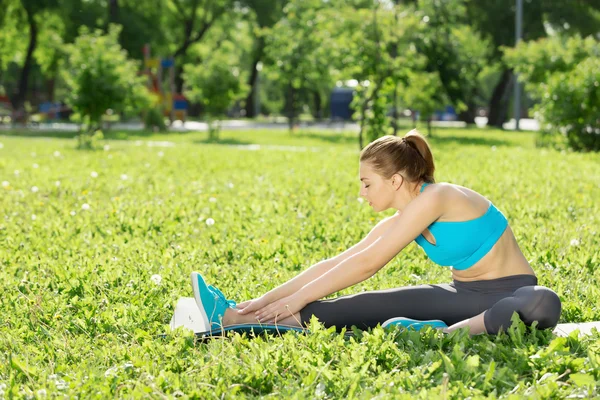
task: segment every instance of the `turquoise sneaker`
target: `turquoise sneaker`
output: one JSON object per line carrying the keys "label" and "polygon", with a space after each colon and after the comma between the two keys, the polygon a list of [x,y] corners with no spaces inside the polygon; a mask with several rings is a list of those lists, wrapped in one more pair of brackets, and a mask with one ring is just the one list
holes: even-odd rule
{"label": "turquoise sneaker", "polygon": [[222,319],[227,308],[234,308],[236,305],[235,301],[226,299],[222,292],[213,286],[207,285],[201,275],[196,272],[191,272],[191,278],[195,301],[200,311],[205,326],[210,330],[223,328]]}
{"label": "turquoise sneaker", "polygon": [[402,317],[397,317],[386,320],[382,325],[382,329],[391,326],[402,326],[408,329],[410,327],[414,328],[417,331],[426,326],[431,326],[434,328],[447,328],[447,324],[440,320],[418,320]]}

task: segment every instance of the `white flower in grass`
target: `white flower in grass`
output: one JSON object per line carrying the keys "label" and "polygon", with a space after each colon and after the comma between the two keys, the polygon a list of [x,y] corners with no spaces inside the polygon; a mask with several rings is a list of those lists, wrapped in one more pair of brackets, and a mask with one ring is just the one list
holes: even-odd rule
{"label": "white flower in grass", "polygon": [[76,214],[76,212],[75,211],[71,211],[70,214],[71,216],[75,216]]}
{"label": "white flower in grass", "polygon": [[63,390],[69,387],[69,384],[65,382],[65,381],[61,379],[62,380],[57,380],[55,383],[57,389],[59,390]]}
{"label": "white flower in grass", "polygon": [[148,168],[152,165],[150,163],[146,163],[143,165],[147,168]]}
{"label": "white flower in grass", "polygon": [[14,173],[17,177],[20,173],[20,171],[19,170],[15,170]]}
{"label": "white flower in grass", "polygon": [[58,187],[62,184],[61,183],[60,181],[56,181],[55,184],[56,187]]}
{"label": "white flower in grass", "polygon": [[81,210],[88,210],[90,209],[90,205],[86,203],[84,203],[81,208],[83,209]]}
{"label": "white flower in grass", "polygon": [[121,176],[121,180],[127,180],[128,178],[129,177],[125,174],[122,174]]}
{"label": "white flower in grass", "polygon": [[2,184],[3,187],[6,187],[10,186],[10,183],[7,181],[3,181]]}
{"label": "white flower in grass", "polygon": [[104,151],[108,151],[110,150],[110,146],[108,144],[103,146],[104,150]]}
{"label": "white flower in grass", "polygon": [[56,151],[52,154],[56,157],[60,157],[61,153],[58,151]]}
{"label": "white flower in grass", "polygon": [[494,151],[498,150],[496,149],[498,148],[494,145],[495,146],[491,146],[491,150]]}
{"label": "white flower in grass", "polygon": [[164,156],[164,152],[161,151],[157,153],[158,157],[163,157]]}
{"label": "white flower in grass", "polygon": [[162,279],[161,275],[157,274],[155,274],[151,276],[151,281],[156,285],[160,285],[162,280]]}
{"label": "white flower in grass", "polygon": [[0,148],[1,150],[4,146],[1,142],[0,144]]}
{"label": "white flower in grass", "polygon": [[45,389],[39,389],[36,393],[38,397],[46,397],[47,395],[47,393]]}
{"label": "white flower in grass", "polygon": [[213,220],[215,219],[209,218],[206,220],[206,224],[210,226],[214,225],[215,221]]}
{"label": "white flower in grass", "polygon": [[364,199],[359,197],[358,199],[357,197],[357,201],[362,204],[364,201]]}
{"label": "white flower in grass", "polygon": [[31,189],[32,192],[35,193],[39,191],[39,188],[37,186],[33,186]]}
{"label": "white flower in grass", "polygon": [[35,169],[39,168],[39,165],[36,163],[35,163],[31,166]]}
{"label": "white flower in grass", "polygon": [[218,200],[217,199],[213,197],[210,197],[209,200],[209,202],[214,203]]}
{"label": "white flower in grass", "polygon": [[230,188],[233,188],[234,186],[234,184],[230,182],[231,183],[229,183],[226,185]]}
{"label": "white flower in grass", "polygon": [[31,218],[34,222],[35,221],[37,217],[35,216],[37,215],[32,215]]}
{"label": "white flower in grass", "polygon": [[92,178],[96,178],[98,177],[98,173],[94,171],[92,171],[90,175]]}
{"label": "white flower in grass", "polygon": [[576,247],[580,245],[580,241],[577,239],[572,239],[570,243],[571,246]]}

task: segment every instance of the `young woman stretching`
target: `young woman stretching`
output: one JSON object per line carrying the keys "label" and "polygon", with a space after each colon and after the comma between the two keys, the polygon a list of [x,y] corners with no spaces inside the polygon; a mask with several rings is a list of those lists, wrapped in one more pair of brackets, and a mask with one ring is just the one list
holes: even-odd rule
{"label": "young woman stretching", "polygon": [[[192,272],[192,282],[196,300],[206,322],[213,328],[235,324],[262,322],[305,327],[313,314],[327,327],[336,326],[337,331],[354,325],[361,329],[372,328],[397,316],[420,320],[441,320],[448,325],[444,333],[467,326],[471,335],[483,333],[495,334],[510,327],[512,314],[516,311],[525,324],[530,325],[537,320],[539,330],[557,325],[561,310],[561,301],[553,290],[538,285],[537,277],[519,247],[504,215],[485,197],[465,187],[448,183],[435,183],[433,157],[426,139],[414,130],[402,137],[384,136],[369,144],[360,154],[360,193],[377,212],[394,208],[399,212],[379,222],[364,239],[338,256],[319,262],[289,281],[258,298],[240,303],[237,308],[235,301],[229,300],[216,288],[206,284],[200,274]],[[443,266],[451,266],[453,282],[446,284],[429,284],[371,291],[324,300],[319,299],[368,279],[381,269],[413,240],[422,248],[431,260]]]}

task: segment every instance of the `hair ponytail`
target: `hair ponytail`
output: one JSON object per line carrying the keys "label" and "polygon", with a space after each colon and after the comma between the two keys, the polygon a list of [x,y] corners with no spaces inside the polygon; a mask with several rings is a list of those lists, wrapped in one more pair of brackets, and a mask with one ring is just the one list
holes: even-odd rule
{"label": "hair ponytail", "polygon": [[415,128],[401,138],[394,136],[387,135],[379,138],[369,144],[361,151],[360,158],[360,162],[368,162],[372,164],[376,172],[388,179],[396,173],[401,172],[405,178],[412,182],[417,182],[422,181],[430,183],[434,183],[435,164],[431,150],[427,141]]}
{"label": "hair ponytail", "polygon": [[414,146],[425,162],[425,166],[424,171],[421,175],[420,178],[427,182],[433,183],[435,181],[434,177],[435,167],[433,156],[430,148],[428,143],[424,137],[415,129],[413,129],[406,134],[403,138],[408,144]]}

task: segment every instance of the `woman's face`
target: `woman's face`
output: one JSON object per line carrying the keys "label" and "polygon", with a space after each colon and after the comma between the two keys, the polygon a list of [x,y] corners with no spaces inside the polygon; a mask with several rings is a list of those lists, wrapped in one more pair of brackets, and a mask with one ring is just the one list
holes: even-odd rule
{"label": "woman's face", "polygon": [[403,210],[413,197],[408,191],[407,183],[401,174],[396,173],[390,179],[386,179],[380,175],[376,173],[368,162],[361,162],[359,169],[359,178],[361,182],[360,189],[360,196],[367,200],[375,212],[385,211],[391,208],[398,210]]}
{"label": "woman's face", "polygon": [[391,180],[387,180],[373,170],[372,166],[367,162],[361,162],[359,169],[359,178],[361,182],[360,192],[360,196],[364,198],[368,201],[370,206],[372,206],[374,211],[384,211],[390,208],[394,202],[396,189],[394,187]]}

